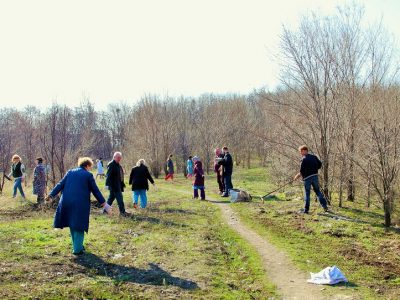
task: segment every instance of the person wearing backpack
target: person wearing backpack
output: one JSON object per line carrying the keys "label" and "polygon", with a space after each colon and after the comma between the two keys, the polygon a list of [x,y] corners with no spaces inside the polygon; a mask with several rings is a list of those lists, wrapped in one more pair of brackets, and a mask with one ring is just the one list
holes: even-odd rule
{"label": "person wearing backpack", "polygon": [[22,182],[24,181],[25,175],[25,167],[19,155],[15,154],[12,158],[12,162],[11,171],[8,177],[13,177],[14,179],[13,194],[12,198],[15,198],[17,194],[17,189],[18,189],[23,199],[26,199],[22,186]]}
{"label": "person wearing backpack", "polygon": [[327,202],[320,190],[318,178],[318,171],[322,166],[321,162],[317,156],[308,153],[308,147],[304,145],[299,147],[299,151],[302,157],[300,169],[300,172],[295,175],[294,180],[296,180],[301,177],[303,181],[304,185],[305,193],[305,208],[299,211],[300,213],[309,214],[311,186],[317,196],[320,203],[324,210],[324,211],[328,211]]}

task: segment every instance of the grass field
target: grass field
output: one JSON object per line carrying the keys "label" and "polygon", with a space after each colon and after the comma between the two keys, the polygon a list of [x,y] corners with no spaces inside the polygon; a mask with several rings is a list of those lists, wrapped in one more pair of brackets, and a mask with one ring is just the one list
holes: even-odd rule
{"label": "grass field", "polygon": [[[364,202],[359,199],[355,203],[346,202],[344,208],[332,207],[332,213],[324,213],[317,202],[311,201],[311,214],[303,216],[296,213],[303,206],[302,186],[300,182],[285,189],[295,193],[292,201],[285,201],[285,191],[278,193],[276,197],[263,203],[258,199],[250,203],[234,203],[233,207],[247,225],[286,251],[299,268],[312,272],[317,272],[328,266],[334,265],[338,266],[350,281],[348,287],[358,292],[362,299],[400,299],[400,231],[393,228],[386,230],[383,225],[383,211],[374,208],[364,209]],[[271,179],[265,170],[259,168],[248,170],[240,170],[235,178],[234,184],[259,195],[275,188],[271,183]]]}
{"label": "grass field", "polygon": [[[112,216],[101,215],[97,208],[92,211],[89,234],[85,238],[86,255],[75,257],[71,254],[71,245],[68,229],[56,230],[52,228],[53,211],[36,211],[32,209],[33,196],[28,197],[29,203],[10,198],[10,187],[0,198],[0,299],[38,298],[42,299],[79,299],[84,298],[111,299],[160,298],[164,299],[199,298],[222,299],[267,299],[275,296],[275,288],[266,280],[257,253],[223,223],[218,208],[207,202],[194,201],[184,194],[171,192],[172,184],[157,180],[158,190],[151,189],[148,196],[150,204],[147,210],[135,210],[131,207],[131,191],[124,192],[125,203],[134,214],[133,218],[119,218],[116,206]],[[187,184],[190,190],[190,183],[181,178],[181,185]],[[105,195],[104,184],[99,183]],[[31,194],[28,186],[26,194]]]}
{"label": "grass field", "polygon": [[[127,219],[119,217],[115,206],[113,216],[100,215],[98,208],[92,211],[89,234],[85,238],[87,255],[77,258],[72,255],[68,229],[56,230],[51,228],[53,211],[35,211],[30,204],[11,199],[9,189],[0,198],[0,298],[71,298],[124,299],[128,298],[169,299],[187,298],[228,299],[265,299],[279,298],[274,287],[266,278],[258,254],[223,222],[218,207],[209,202],[191,200],[191,182],[179,176],[174,183],[156,180],[157,189],[151,188],[149,194],[149,207],[145,210],[134,210],[131,206],[131,191],[124,192],[125,203],[134,216]],[[359,203],[345,203],[346,207],[341,210],[333,206],[333,214],[326,214],[312,201],[311,215],[305,216],[294,213],[303,206],[301,184],[286,188],[294,193],[294,200],[286,201],[283,191],[264,203],[256,198],[250,203],[231,204],[233,208],[247,225],[279,247],[287,252],[297,266],[305,271],[316,272],[330,265],[337,265],[349,280],[350,284],[327,288],[324,292],[331,296],[337,292],[355,294],[361,299],[398,299],[400,294],[400,234],[396,229],[384,230],[382,212],[375,209],[364,210]],[[246,189],[254,195],[262,195],[275,187],[266,170],[259,168],[249,169],[236,169],[233,178],[234,186]],[[207,198],[222,199],[216,194],[216,180],[211,173],[206,180]],[[103,182],[98,183],[106,196]],[[34,203],[34,197],[30,196],[29,201]]]}

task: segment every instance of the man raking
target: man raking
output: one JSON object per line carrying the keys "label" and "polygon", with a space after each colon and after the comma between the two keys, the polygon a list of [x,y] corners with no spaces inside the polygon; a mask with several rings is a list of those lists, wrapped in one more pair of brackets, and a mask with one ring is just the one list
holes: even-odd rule
{"label": "man raking", "polygon": [[309,214],[310,198],[311,186],[318,197],[320,203],[324,210],[324,211],[328,211],[327,202],[320,190],[318,178],[318,170],[321,168],[322,164],[318,157],[314,155],[308,153],[308,147],[304,145],[299,147],[299,149],[302,159],[299,173],[295,175],[294,180],[296,180],[301,177],[303,181],[305,190],[305,206],[304,210],[300,210],[301,213]]}

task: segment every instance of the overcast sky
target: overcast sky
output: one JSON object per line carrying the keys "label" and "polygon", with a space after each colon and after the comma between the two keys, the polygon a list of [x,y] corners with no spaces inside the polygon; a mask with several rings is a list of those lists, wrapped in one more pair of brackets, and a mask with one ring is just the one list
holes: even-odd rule
{"label": "overcast sky", "polygon": [[[195,96],[206,92],[221,93],[247,93],[264,86],[271,89],[277,86],[279,69],[273,58],[276,51],[283,24],[291,27],[296,25],[300,16],[310,10],[318,10],[322,13],[332,13],[337,5],[346,1],[322,0],[245,0],[241,1],[229,0],[142,0],[138,1],[64,0],[0,0],[0,105],[21,108],[27,105],[34,105],[45,108],[55,101],[73,106],[78,105],[85,95],[94,103],[97,109],[104,109],[108,103],[121,101],[130,102],[136,101],[146,93]],[[358,2],[364,4],[368,21],[375,22],[383,16],[384,25],[400,40],[399,18],[400,0],[365,0]]]}

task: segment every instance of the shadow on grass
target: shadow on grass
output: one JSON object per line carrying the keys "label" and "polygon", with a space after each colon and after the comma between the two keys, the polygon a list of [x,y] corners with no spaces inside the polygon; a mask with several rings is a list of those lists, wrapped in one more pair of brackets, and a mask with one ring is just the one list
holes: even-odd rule
{"label": "shadow on grass", "polygon": [[362,224],[367,224],[372,226],[372,227],[385,229],[384,230],[387,232],[391,232],[399,234],[400,233],[400,229],[398,228],[391,227],[387,228],[383,223],[368,221],[366,221],[349,217],[335,212],[328,212],[324,213],[318,213],[319,216],[329,217],[338,220],[345,221]]}
{"label": "shadow on grass", "polygon": [[217,203],[228,204],[231,202],[228,200],[223,200],[209,199],[204,200],[207,201],[211,203]]}
{"label": "shadow on grass", "polygon": [[339,287],[354,288],[358,287],[360,286],[353,282],[348,281],[350,282],[341,282],[331,286],[335,287]]}
{"label": "shadow on grass", "polygon": [[154,285],[158,286],[167,285],[172,285],[187,290],[191,290],[199,288],[195,282],[177,277],[173,276],[158,266],[157,264],[149,263],[149,269],[142,269],[115,264],[106,262],[101,258],[91,253],[85,253],[85,254],[76,258],[75,262],[80,265],[91,271],[94,271],[96,275],[106,276],[118,282],[129,282],[141,284]]}
{"label": "shadow on grass", "polygon": [[148,208],[149,213],[150,212],[163,213],[168,213],[175,214],[173,213],[180,214],[185,214],[196,215],[196,213],[192,211],[183,209],[178,209],[172,208],[162,209],[156,208],[152,207],[154,208]]}
{"label": "shadow on grass", "polygon": [[363,210],[355,208],[345,207],[343,207],[341,208],[351,212],[363,215],[368,216],[372,218],[376,218],[380,220],[382,220],[384,217],[384,215],[380,213],[368,211]]}
{"label": "shadow on grass", "polygon": [[254,196],[254,198],[258,200],[259,198],[262,202],[275,201],[285,202],[288,200],[284,200],[277,196],[272,194],[273,195],[261,196]]}

